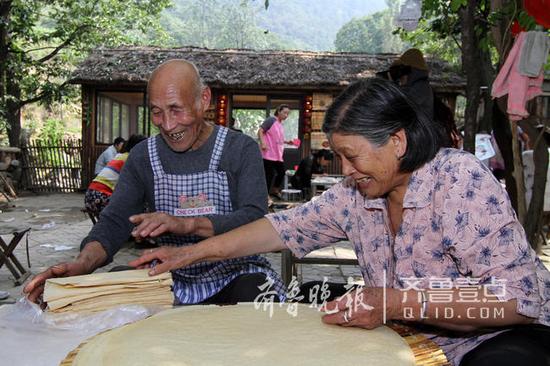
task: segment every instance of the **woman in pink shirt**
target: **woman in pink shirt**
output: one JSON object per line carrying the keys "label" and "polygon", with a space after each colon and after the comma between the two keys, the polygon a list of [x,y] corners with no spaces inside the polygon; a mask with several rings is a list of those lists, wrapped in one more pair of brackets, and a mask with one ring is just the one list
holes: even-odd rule
{"label": "woman in pink shirt", "polygon": [[323,322],[348,327],[375,328],[389,321],[403,321],[437,343],[452,365],[550,365],[550,274],[531,248],[512,208],[505,191],[487,168],[472,154],[444,146],[439,126],[427,117],[391,81],[372,79],[352,84],[338,97],[327,111],[323,128],[335,153],[341,160],[346,179],[325,192],[322,196],[299,207],[271,215],[222,235],[210,238],[194,246],[179,248],[161,248],[145,254],[132,264],[142,265],[158,259],[159,263],[150,273],[154,274],[198,262],[237,257],[289,248],[297,257],[315,250],[345,239],[353,244],[366,286],[326,304]]}
{"label": "woman in pink shirt", "polygon": [[292,141],[284,141],[284,134],[283,121],[287,119],[291,108],[288,105],[282,104],[276,108],[274,115],[269,117],[263,122],[258,131],[259,143],[263,159],[268,193],[280,199],[280,193],[285,173],[283,156],[285,143],[291,144]]}

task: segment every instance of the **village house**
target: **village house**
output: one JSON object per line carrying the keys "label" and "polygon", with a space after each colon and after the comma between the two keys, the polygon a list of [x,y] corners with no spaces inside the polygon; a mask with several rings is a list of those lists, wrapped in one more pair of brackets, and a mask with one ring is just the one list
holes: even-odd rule
{"label": "village house", "polygon": [[[324,136],[320,131],[325,110],[333,98],[349,84],[359,79],[373,77],[377,72],[388,69],[391,62],[399,56],[392,54],[371,54],[288,51],[212,50],[191,47],[170,49],[149,47],[124,47],[111,49],[98,49],[79,65],[73,74],[71,82],[82,86],[82,120],[83,160],[82,185],[86,187],[93,175],[94,163],[99,154],[118,136],[126,138],[135,133],[150,135],[157,132],[151,124],[147,106],[146,83],[151,72],[163,61],[174,58],[185,59],[196,64],[204,81],[212,90],[212,101],[206,117],[215,123],[227,126],[232,116],[239,119],[253,119],[241,122],[240,128],[253,137],[263,119],[268,116],[277,105],[284,103],[291,107],[292,112],[285,126],[286,137],[299,138],[302,142],[299,148],[289,146],[285,151],[285,162],[288,168],[294,166],[313,149],[322,148]],[[427,59],[431,72],[431,83],[436,94],[454,109],[457,95],[464,90],[465,81],[444,62]],[[333,173],[340,173],[338,162],[334,161],[329,171]]]}

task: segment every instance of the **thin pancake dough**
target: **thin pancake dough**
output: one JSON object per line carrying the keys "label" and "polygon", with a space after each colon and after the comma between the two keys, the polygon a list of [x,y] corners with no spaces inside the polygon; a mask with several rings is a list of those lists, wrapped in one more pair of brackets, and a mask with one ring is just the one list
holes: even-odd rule
{"label": "thin pancake dough", "polygon": [[327,365],[414,365],[414,356],[408,344],[396,333],[385,326],[373,330],[327,325],[321,322],[321,313],[304,305],[299,305],[296,318],[286,312],[288,303],[280,307],[275,303],[273,316],[262,308],[256,310],[253,304],[240,304],[232,306],[191,306],[168,310],[150,318],[101,334],[91,339],[78,353],[73,364],[78,366],[127,365],[181,366],[186,365]]}

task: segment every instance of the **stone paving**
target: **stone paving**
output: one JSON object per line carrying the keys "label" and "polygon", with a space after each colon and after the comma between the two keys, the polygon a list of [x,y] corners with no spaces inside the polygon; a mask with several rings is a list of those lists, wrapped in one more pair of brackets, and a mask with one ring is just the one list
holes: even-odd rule
{"label": "stone paving", "polygon": [[[72,260],[78,253],[80,243],[92,227],[92,223],[85,214],[80,211],[83,206],[83,193],[66,193],[64,194],[34,195],[27,195],[19,198],[10,203],[0,202],[0,234],[6,243],[10,241],[12,232],[32,228],[27,237],[28,243],[30,263],[30,271],[34,274],[41,272],[53,264]],[[354,283],[362,281],[359,269],[355,266],[313,265],[302,265],[299,269],[299,279],[305,282],[315,280],[321,280],[327,276],[331,282],[346,282],[350,276]],[[117,265],[125,265],[141,253],[141,249],[136,249],[134,243],[130,242],[125,244],[115,257],[112,263],[97,271],[106,271]],[[23,286],[15,286],[12,275],[5,265],[0,270],[0,291],[8,291],[12,295],[6,302],[12,302],[21,296],[21,290]],[[28,267],[26,251],[26,239],[23,238],[15,251],[16,256],[24,266]],[[351,248],[327,248],[323,250],[323,255],[330,256],[342,255],[349,256]],[[281,255],[277,253],[271,253],[266,256],[274,268],[280,272],[281,266]]]}

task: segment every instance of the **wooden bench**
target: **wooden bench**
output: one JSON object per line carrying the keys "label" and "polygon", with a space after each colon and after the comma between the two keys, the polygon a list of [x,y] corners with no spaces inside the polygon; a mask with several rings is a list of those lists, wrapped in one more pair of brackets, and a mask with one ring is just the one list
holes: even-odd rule
{"label": "wooden bench", "polygon": [[[315,265],[319,264],[324,265],[359,265],[357,258],[353,249],[344,252],[339,244],[335,246],[329,246],[329,247],[314,251],[302,258],[298,258],[292,254],[290,250],[286,249],[281,251],[281,277],[286,287],[291,283],[293,277],[297,277],[298,271],[298,265],[312,264]],[[278,212],[282,210],[289,209],[298,206],[304,202],[284,202],[280,201],[274,203],[270,208],[270,212]],[[328,248],[334,248],[334,255],[327,255],[324,251]],[[340,242],[344,244],[349,242]]]}
{"label": "wooden bench", "polygon": [[[344,253],[340,249],[342,248],[330,246],[329,247],[314,251],[302,258],[298,258],[288,249],[281,251],[281,275],[286,287],[291,283],[293,277],[297,277],[298,273],[298,265],[337,265],[335,266],[343,265],[359,265],[356,255],[353,251]],[[323,252],[328,249],[334,249],[335,255],[328,255]]]}

